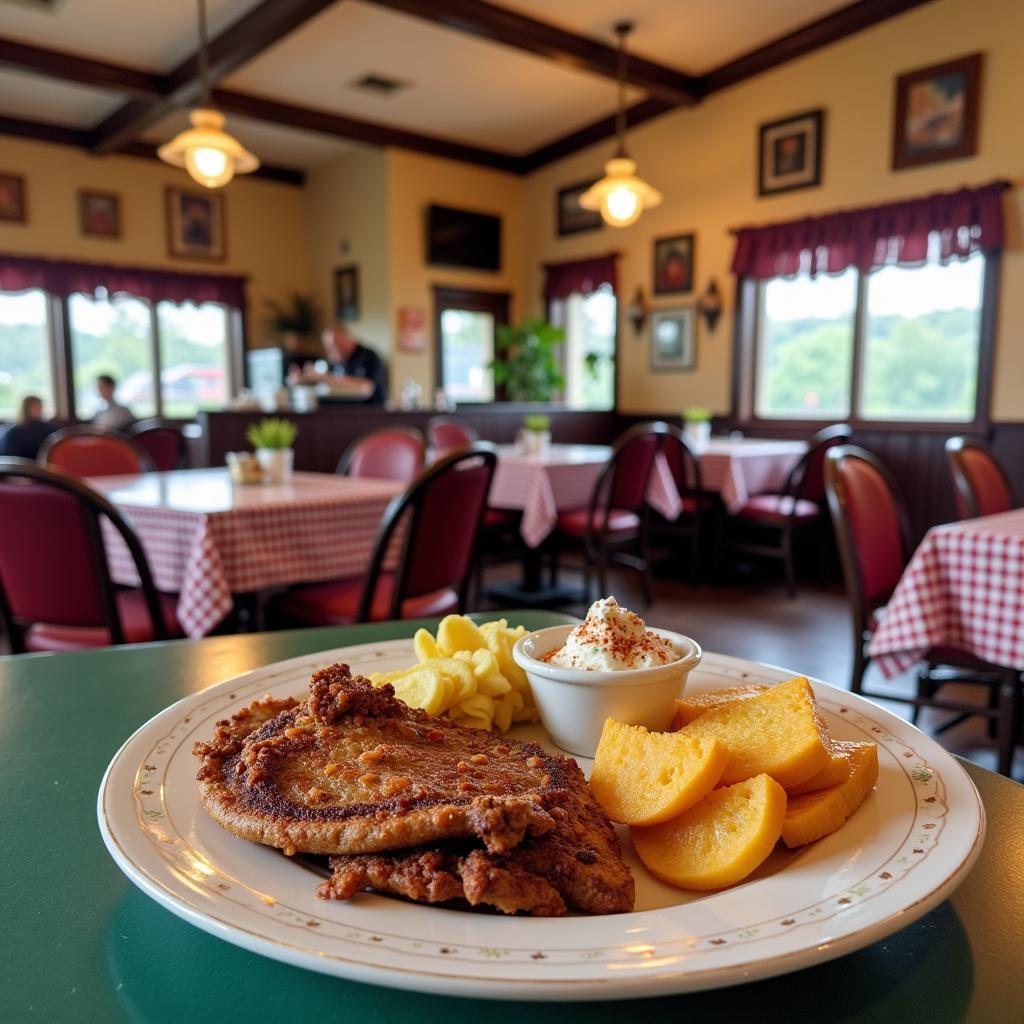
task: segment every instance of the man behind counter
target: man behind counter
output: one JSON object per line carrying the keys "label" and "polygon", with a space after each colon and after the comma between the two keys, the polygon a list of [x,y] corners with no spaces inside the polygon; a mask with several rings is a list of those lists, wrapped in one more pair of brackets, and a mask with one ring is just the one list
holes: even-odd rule
{"label": "man behind counter", "polygon": [[388,395],[386,366],[380,356],[373,350],[359,343],[340,321],[323,331],[322,340],[327,360],[333,373],[367,382],[365,391],[367,403],[384,404]]}

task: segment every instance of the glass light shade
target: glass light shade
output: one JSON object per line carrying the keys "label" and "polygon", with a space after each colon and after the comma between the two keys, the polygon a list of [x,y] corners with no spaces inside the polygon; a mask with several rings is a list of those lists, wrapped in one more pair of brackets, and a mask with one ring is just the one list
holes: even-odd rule
{"label": "glass light shade", "polygon": [[642,212],[662,202],[662,194],[636,175],[637,162],[627,157],[616,157],[604,164],[604,177],[590,186],[580,198],[580,205],[586,210],[599,210],[603,219],[614,227],[626,227],[635,222]]}
{"label": "glass light shade", "polygon": [[659,205],[663,198],[661,193],[636,176],[636,161],[626,157],[615,157],[605,164],[605,177],[598,181],[581,196],[580,204],[584,209],[600,211],[602,217],[609,225],[622,227],[630,225],[638,219],[642,211]]}
{"label": "glass light shade", "polygon": [[207,188],[217,188],[225,185],[237,174],[251,173],[260,166],[259,160],[223,129],[225,118],[219,111],[198,107],[189,114],[192,127],[157,149],[159,158],[176,167],[184,167],[195,181]]}

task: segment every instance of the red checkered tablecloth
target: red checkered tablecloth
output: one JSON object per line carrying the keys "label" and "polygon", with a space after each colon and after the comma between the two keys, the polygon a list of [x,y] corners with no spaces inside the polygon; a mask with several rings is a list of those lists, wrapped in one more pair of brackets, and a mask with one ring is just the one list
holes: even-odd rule
{"label": "red checkered tablecloth", "polygon": [[998,666],[1024,670],[1024,508],[997,515],[932,528],[915,552],[885,610],[882,620],[870,643],[869,653],[885,676],[892,676],[911,668],[931,646],[952,647]]}
{"label": "red checkered tablecloth", "polygon": [[[366,570],[383,512],[402,485],[390,481],[354,479],[324,474],[296,473],[288,485],[232,486],[226,470],[214,469],[93,479],[92,483],[128,516],[144,548],[158,589],[180,595],[176,614],[187,635],[195,637],[209,633],[233,607],[233,595],[302,582],[357,576]],[[138,585],[138,579],[124,543],[108,529],[106,535],[112,574],[117,583]]]}
{"label": "red checkered tablecloth", "polygon": [[806,444],[801,441],[716,437],[710,440],[700,456],[702,483],[705,490],[719,492],[728,512],[735,513],[754,495],[781,492],[791,470],[806,451]]}
{"label": "red checkered tablecloth", "polygon": [[[555,444],[542,455],[522,455],[514,446],[499,446],[499,460],[489,500],[491,507],[522,511],[520,533],[528,547],[537,547],[554,529],[559,512],[582,508],[588,505],[595,484],[611,453],[611,449],[603,446]],[[681,502],[669,467],[663,458],[658,458],[648,494],[650,505],[668,519],[676,519],[681,511]]]}

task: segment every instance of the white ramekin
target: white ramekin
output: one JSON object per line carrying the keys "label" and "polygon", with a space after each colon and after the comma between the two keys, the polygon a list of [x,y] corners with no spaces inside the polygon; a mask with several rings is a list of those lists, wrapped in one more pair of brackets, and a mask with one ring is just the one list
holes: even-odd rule
{"label": "white ramekin", "polygon": [[527,674],[545,728],[559,747],[579,756],[593,757],[606,719],[610,717],[628,724],[641,725],[653,731],[664,731],[670,726],[674,711],[674,699],[682,695],[689,672],[701,661],[702,649],[692,638],[665,630],[651,629],[654,633],[672,642],[684,654],[677,660],[665,665],[640,669],[597,671],[561,668],[543,661],[544,656],[563,645],[574,626],[564,624],[532,632],[519,639],[513,649],[513,659]]}

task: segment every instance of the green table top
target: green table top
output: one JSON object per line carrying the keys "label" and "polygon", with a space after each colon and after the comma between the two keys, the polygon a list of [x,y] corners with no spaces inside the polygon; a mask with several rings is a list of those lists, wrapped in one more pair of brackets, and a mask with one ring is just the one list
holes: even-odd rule
{"label": "green table top", "polygon": [[[163,909],[128,882],[107,854],[96,826],[95,800],[102,773],[124,739],[159,710],[189,693],[266,663],[336,646],[408,636],[415,623],[387,623],[379,625],[212,638],[71,654],[0,658],[0,841],[3,849],[0,954],[0,1020],[45,1022],[188,1021],[195,1024],[302,1020],[378,1022],[411,1021],[518,1023],[525,1014],[535,1022],[620,1021],[632,1011],[660,1020],[678,1017],[687,1021],[795,1021],[806,1017],[831,1021],[1014,1022],[1024,1021],[1024,787],[969,764],[964,765],[980,790],[988,816],[988,837],[976,867],[950,900],[916,923],[867,949],[805,971],[745,986],[636,1003],[514,1004],[427,996],[340,980],[274,962],[214,938]],[[532,629],[565,619],[551,613],[523,612],[514,616]]]}

